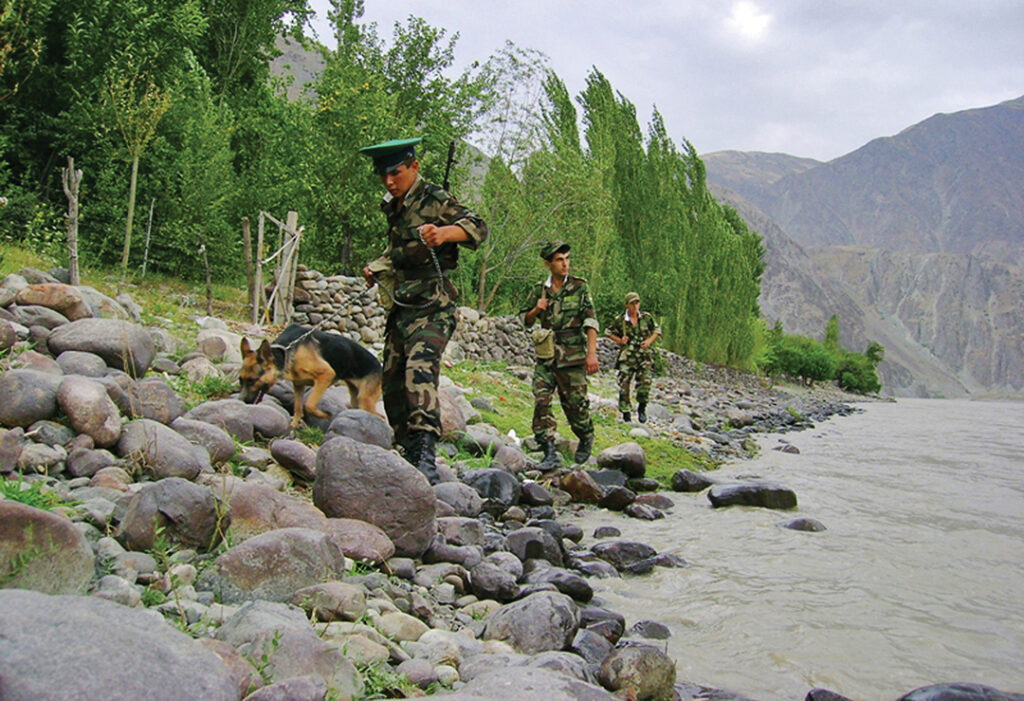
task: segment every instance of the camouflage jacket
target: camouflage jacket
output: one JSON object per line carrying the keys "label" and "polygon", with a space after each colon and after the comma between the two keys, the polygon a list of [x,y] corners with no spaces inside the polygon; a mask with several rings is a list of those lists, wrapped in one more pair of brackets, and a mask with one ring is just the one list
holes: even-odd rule
{"label": "camouflage jacket", "polygon": [[554,362],[559,368],[585,364],[587,348],[586,328],[592,328],[597,332],[599,327],[594,306],[586,280],[569,275],[562,287],[557,293],[553,293],[550,287],[550,278],[546,281],[535,283],[519,316],[526,326],[525,315],[535,307],[545,290],[549,301],[548,308],[537,316],[534,322],[555,332],[555,351]]}
{"label": "camouflage jacket", "polygon": [[[457,225],[466,231],[470,240],[458,244],[449,242],[442,244],[434,249],[441,271],[446,275],[457,266],[459,244],[475,250],[487,238],[488,230],[484,221],[469,209],[459,204],[455,198],[442,188],[428,182],[418,175],[399,205],[389,193],[380,205],[387,218],[388,230],[388,247],[384,255],[393,265],[396,276],[395,296],[403,303],[422,303],[432,298],[438,291],[437,270],[428,248],[421,238],[417,228],[428,223],[438,226]],[[457,295],[453,285],[447,283],[441,291],[442,304],[453,301]]]}
{"label": "camouflage jacket", "polygon": [[626,345],[620,347],[619,353],[616,365],[627,365],[631,367],[636,367],[653,358],[653,350],[649,347],[644,350],[641,346],[644,341],[656,332],[660,333],[660,329],[650,313],[641,311],[636,324],[632,324],[627,321],[625,313],[618,317],[608,328],[607,332],[627,339]]}

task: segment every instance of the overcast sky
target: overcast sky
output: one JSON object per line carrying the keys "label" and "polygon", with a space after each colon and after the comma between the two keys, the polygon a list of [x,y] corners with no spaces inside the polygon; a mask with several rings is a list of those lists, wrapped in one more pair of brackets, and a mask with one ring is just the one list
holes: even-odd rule
{"label": "overcast sky", "polygon": [[[776,152],[827,160],[844,155],[877,137],[892,135],[936,113],[987,106],[1024,95],[1024,0],[587,0],[465,0],[397,1],[367,0],[364,20],[377,22],[379,34],[390,40],[392,24],[414,15],[460,36],[456,49],[457,66],[483,60],[503,46],[506,39],[544,53],[573,96],[579,92],[592,65],[600,69],[615,88],[635,104],[644,131],[656,105],[672,138],[690,140],[701,154],[724,149]],[[310,0],[323,18],[328,0]],[[327,44],[332,33],[325,21],[318,33]]]}

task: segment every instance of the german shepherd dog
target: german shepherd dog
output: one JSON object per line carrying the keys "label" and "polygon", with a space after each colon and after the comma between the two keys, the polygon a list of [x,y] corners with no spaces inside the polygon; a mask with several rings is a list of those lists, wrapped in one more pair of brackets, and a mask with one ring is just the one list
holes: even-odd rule
{"label": "german shepherd dog", "polygon": [[307,387],[312,386],[312,390],[304,402],[307,413],[319,418],[327,418],[328,414],[318,408],[318,404],[327,388],[337,380],[346,382],[350,395],[350,405],[378,415],[376,405],[381,396],[382,366],[375,356],[361,345],[341,335],[323,332],[292,323],[271,344],[265,339],[256,351],[252,351],[248,339],[242,338],[241,345],[243,362],[240,374],[241,399],[247,403],[258,403],[281,377],[292,382],[294,392],[292,428],[296,428],[303,418],[303,395]]}

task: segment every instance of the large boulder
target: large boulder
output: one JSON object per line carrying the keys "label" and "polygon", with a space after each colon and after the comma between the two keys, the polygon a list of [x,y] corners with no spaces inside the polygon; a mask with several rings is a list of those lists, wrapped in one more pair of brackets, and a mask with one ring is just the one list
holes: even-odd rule
{"label": "large boulder", "polygon": [[[30,589],[49,594],[80,594],[86,591],[94,571],[94,554],[87,540],[71,521],[61,515],[9,500],[1,500],[0,505],[0,564],[0,575],[5,579],[0,586],[7,588]],[[0,677],[0,692],[4,690],[4,679]],[[0,634],[0,650],[6,635]],[[8,697],[0,693],[0,698]]]}
{"label": "large boulder", "polygon": [[96,381],[84,377],[72,375],[64,378],[58,389],[57,402],[76,432],[88,435],[97,447],[106,448],[116,444],[121,434],[121,417],[117,407],[110,398],[104,386]]}
{"label": "large boulder", "polygon": [[507,471],[495,468],[481,468],[466,472],[462,477],[463,481],[475,489],[488,505],[505,508],[518,504],[521,494],[521,486],[516,477]]}
{"label": "large boulder", "polygon": [[656,557],[657,551],[652,547],[643,543],[628,541],[603,541],[592,546],[591,550],[598,557],[612,565],[619,571],[628,571],[630,567],[638,563]]}
{"label": "large boulder", "polygon": [[390,449],[394,438],[393,428],[382,418],[369,412],[359,409],[346,409],[332,416],[329,427],[324,436],[325,442],[336,436],[345,436],[357,441],[378,446],[385,449]]}
{"label": "large boulder", "polygon": [[797,508],[797,498],[795,492],[777,483],[764,481],[749,482],[728,484],[719,484],[712,486],[708,493],[708,498],[713,507],[721,507],[738,505],[787,510]]}
{"label": "large boulder", "polygon": [[482,637],[486,639],[506,641],[524,653],[533,654],[549,650],[562,650],[567,648],[572,641],[579,626],[579,614],[577,606],[569,596],[558,592],[542,591],[531,595],[503,607],[489,616]]}
{"label": "large boulder", "polygon": [[368,562],[378,566],[392,557],[395,553],[395,546],[385,532],[379,527],[361,520],[342,518],[328,518],[323,529],[340,548],[348,558],[361,562]]}
{"label": "large boulder", "polygon": [[26,427],[40,420],[53,418],[57,410],[57,395],[62,376],[26,369],[13,369],[0,374],[0,395],[3,399],[0,403],[0,425],[7,427]]}
{"label": "large boulder", "polygon": [[65,324],[55,329],[48,337],[47,344],[54,357],[67,350],[75,350],[93,353],[102,357],[109,366],[122,370],[134,377],[142,377],[151,364],[155,354],[155,347],[149,333],[142,327],[125,321],[110,319],[85,318]]}
{"label": "large boulder", "polygon": [[215,654],[173,626],[164,624],[147,609],[127,607],[95,597],[53,596],[22,590],[0,590],[0,658],[3,662],[0,695],[5,701],[37,701],[41,699],[145,699],[156,701],[178,701],[185,698],[212,701],[238,701],[239,690],[228,669]]}
{"label": "large boulder", "polygon": [[666,654],[656,647],[646,644],[630,643],[616,648],[602,661],[598,675],[603,686],[614,691],[629,695],[634,698],[656,701],[672,701],[675,697],[674,689],[676,674],[675,664]]}
{"label": "large boulder", "polygon": [[191,443],[205,447],[209,454],[211,463],[215,465],[225,463],[233,457],[236,451],[236,445],[231,436],[221,428],[207,422],[190,419],[179,416],[170,423],[170,427],[182,435]]}
{"label": "large boulder", "polygon": [[627,442],[603,450],[597,457],[597,462],[600,467],[620,470],[629,477],[634,478],[644,477],[646,468],[646,457],[642,447],[636,442]]}
{"label": "large boulder", "polygon": [[251,414],[251,406],[237,399],[226,399],[205,402],[189,410],[183,417],[193,420],[205,421],[221,428],[231,435],[240,443],[251,443],[254,439],[254,429]]}
{"label": "large boulder", "polygon": [[129,550],[145,551],[151,548],[162,532],[171,542],[200,551],[212,550],[222,539],[231,523],[230,508],[215,497],[210,490],[181,478],[171,477],[156,482],[145,484],[130,500],[120,524],[117,536]]}
{"label": "large boulder", "polygon": [[80,290],[73,286],[57,283],[43,283],[28,285],[17,292],[15,302],[20,305],[38,305],[50,308],[60,313],[71,321],[92,317],[93,313],[84,299]]}
{"label": "large boulder", "polygon": [[341,578],[347,568],[347,561],[340,548],[324,532],[303,528],[283,528],[256,536],[224,552],[200,577],[196,589],[212,590],[223,603],[237,603],[252,599],[261,599],[277,602],[289,601],[297,590],[328,580]]}
{"label": "large boulder", "polygon": [[318,451],[316,476],[313,487],[313,503],[329,517],[363,520],[380,527],[394,543],[397,555],[404,557],[419,557],[428,549],[436,532],[436,518],[437,501],[431,486],[421,473],[393,452],[345,437],[338,437],[324,443]]}
{"label": "large boulder", "polygon": [[204,469],[209,470],[209,455],[203,447],[194,445],[183,436],[164,424],[148,419],[139,419],[125,424],[117,445],[117,454],[122,457],[140,466],[156,479],[171,477],[181,477],[193,481]]}
{"label": "large boulder", "polygon": [[162,377],[147,377],[129,385],[124,391],[131,402],[132,412],[132,418],[142,418],[151,419],[163,424],[170,424],[185,413],[186,409],[184,401],[168,384]]}

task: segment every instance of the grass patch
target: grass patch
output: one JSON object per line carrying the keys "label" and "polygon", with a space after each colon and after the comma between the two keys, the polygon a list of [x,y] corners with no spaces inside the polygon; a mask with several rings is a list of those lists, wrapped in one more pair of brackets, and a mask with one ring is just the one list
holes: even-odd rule
{"label": "grass patch", "polygon": [[16,480],[0,480],[0,492],[6,499],[44,510],[48,511],[61,506],[74,506],[79,502],[65,502],[56,491],[51,488],[42,480],[33,480],[25,482],[20,472]]}
{"label": "grass patch", "polygon": [[[530,380],[516,378],[504,362],[481,363],[463,362],[443,371],[456,385],[481,389],[494,407],[495,412],[480,410],[483,421],[492,424],[504,435],[513,429],[520,438],[532,435],[533,398]],[[693,455],[683,447],[663,438],[633,438],[628,435],[633,426],[618,422],[618,411],[611,407],[597,410],[592,409],[591,413],[595,429],[595,455],[606,448],[633,440],[643,446],[647,459],[647,475],[668,487],[672,475],[681,468],[699,471],[715,468],[714,462]],[[589,391],[601,397],[612,398],[618,397],[613,377],[604,373],[590,376]],[[568,439],[575,438],[568,426],[561,408],[556,402],[554,410],[558,426],[558,434]],[[474,458],[466,461],[472,466],[485,458]],[[571,456],[564,455],[565,460],[571,460]]]}

